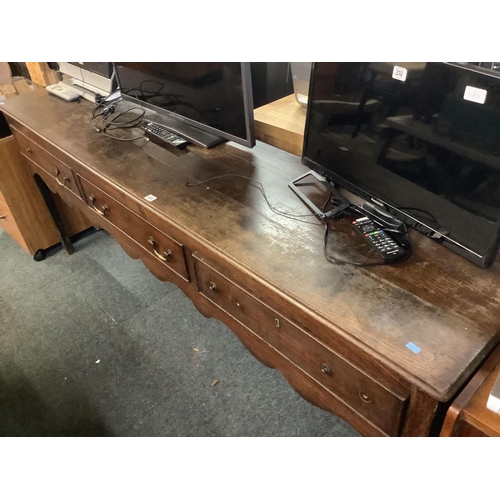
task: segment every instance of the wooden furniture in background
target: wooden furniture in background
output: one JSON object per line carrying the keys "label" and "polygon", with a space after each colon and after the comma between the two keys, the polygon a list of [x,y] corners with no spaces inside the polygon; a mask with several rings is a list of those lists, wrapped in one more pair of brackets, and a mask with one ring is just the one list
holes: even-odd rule
{"label": "wooden furniture in background", "polygon": [[497,348],[467,385],[460,393],[449,409],[441,433],[441,437],[500,437],[500,416],[487,408],[486,403],[493,386],[500,373],[500,348]]}
{"label": "wooden furniture in background", "polygon": [[[26,251],[38,260],[42,260],[46,249],[60,242],[60,236],[39,190],[32,176],[26,167],[25,161],[20,152],[20,147],[13,136],[9,136],[0,139],[0,228],[4,230]],[[55,194],[52,199],[57,207],[67,234],[74,235],[90,227],[90,223],[80,211],[65,204],[59,196]],[[22,78],[16,77],[9,80],[0,81],[0,98],[2,89],[9,91],[8,99],[32,91],[29,82]]]}
{"label": "wooden furniture in background", "polygon": [[[0,139],[0,228],[4,230],[26,251],[38,260],[43,260],[46,249],[60,242],[60,236],[33,178],[25,166],[25,162],[19,151],[19,146],[13,136]],[[71,236],[78,234],[91,226],[89,220],[78,210],[66,204],[59,195],[54,194],[53,199],[57,207],[67,234]]]}
{"label": "wooden furniture in background", "polygon": [[45,87],[49,85],[59,83],[59,79],[56,72],[50,68],[46,62],[26,62],[26,66],[29,72],[31,80],[38,85]]}
{"label": "wooden furniture in background", "polygon": [[302,152],[306,114],[306,108],[300,105],[296,100],[295,95],[292,94],[276,101],[272,102],[254,110],[255,131],[256,139],[299,156],[301,156]]}
{"label": "wooden furniture in background", "polygon": [[[4,111],[31,172],[69,203],[81,210],[93,223],[106,229],[132,258],[139,258],[158,279],[175,283],[204,315],[225,322],[254,356],[267,366],[279,369],[292,386],[307,400],[347,421],[363,435],[414,436],[439,435],[447,406],[499,342],[500,326],[500,260],[486,271],[412,230],[413,256],[399,265],[364,268],[327,263],[323,253],[323,225],[309,217],[311,224],[279,216],[270,209],[261,192],[243,175],[263,184],[269,203],[286,213],[305,214],[306,208],[288,187],[288,182],[308,171],[297,156],[260,142],[251,150],[228,143],[207,150],[193,145],[182,151],[163,149],[150,141],[118,142],[98,133],[89,124],[93,104],[83,101],[69,103],[40,90],[5,102]],[[355,260],[372,260],[375,254],[352,229],[348,218],[331,222],[334,233],[329,251]]]}
{"label": "wooden furniture in background", "polygon": [[0,80],[2,80],[13,77],[12,76],[12,72],[10,66],[8,62],[0,62]]}

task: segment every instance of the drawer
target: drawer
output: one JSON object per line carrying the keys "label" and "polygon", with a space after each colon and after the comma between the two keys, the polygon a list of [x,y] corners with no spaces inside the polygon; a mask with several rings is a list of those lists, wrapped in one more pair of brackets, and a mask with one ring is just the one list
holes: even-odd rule
{"label": "drawer", "polygon": [[364,417],[389,436],[399,434],[401,420],[405,409],[406,398],[392,392],[368,376],[351,364],[314,339],[306,332],[260,301],[199,259],[195,258],[195,268],[199,292],[216,305],[248,328],[276,349],[315,380],[337,396],[346,404]]}
{"label": "drawer", "polygon": [[183,246],[150,224],[87,180],[79,177],[85,198],[90,208],[101,217],[122,231],[143,247],[153,254],[157,259],[184,279],[189,281],[189,276]]}
{"label": "drawer", "polygon": [[62,187],[64,187],[81,199],[81,195],[71,168],[56,158],[40,146],[13,127],[11,127],[13,133],[21,149],[22,154],[50,176]]}

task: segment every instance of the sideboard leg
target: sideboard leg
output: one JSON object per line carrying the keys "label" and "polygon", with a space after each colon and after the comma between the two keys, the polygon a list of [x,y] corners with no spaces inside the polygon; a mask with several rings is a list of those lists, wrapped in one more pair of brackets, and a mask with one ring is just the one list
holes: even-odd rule
{"label": "sideboard leg", "polygon": [[428,436],[431,434],[431,430],[436,414],[438,408],[439,402],[434,399],[430,396],[417,389],[412,387],[407,415],[401,435],[406,437],[415,436],[413,437]]}
{"label": "sideboard leg", "polygon": [[36,184],[39,190],[53,220],[60,238],[63,247],[67,252],[70,255],[74,253],[74,249],[71,241],[65,229],[63,222],[55,204],[49,189],[39,175],[35,174],[34,177]]}

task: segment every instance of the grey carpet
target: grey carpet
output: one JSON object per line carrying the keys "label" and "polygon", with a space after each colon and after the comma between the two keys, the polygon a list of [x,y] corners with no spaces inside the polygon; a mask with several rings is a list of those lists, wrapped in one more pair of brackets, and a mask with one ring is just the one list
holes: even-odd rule
{"label": "grey carpet", "polygon": [[0,231],[0,436],[358,436],[351,426],[334,416],[307,403],[291,388],[278,371],[265,368],[245,349],[234,334],[220,322],[203,317],[176,286],[156,280],[140,262],[129,258],[112,238],[104,231],[88,235],[75,243],[76,253],[70,256],[60,249],[38,264],[5,233]]}

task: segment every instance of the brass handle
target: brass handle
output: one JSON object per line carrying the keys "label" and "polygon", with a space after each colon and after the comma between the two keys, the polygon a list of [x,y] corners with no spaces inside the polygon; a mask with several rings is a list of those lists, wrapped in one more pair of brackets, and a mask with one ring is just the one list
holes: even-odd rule
{"label": "brass handle", "polygon": [[58,168],[55,168],[54,171],[55,178],[57,182],[60,186],[66,186],[67,181],[69,181],[69,178],[66,176],[63,177],[63,181],[61,182],[59,179],[60,172]]}
{"label": "brass handle", "polygon": [[99,209],[95,204],[95,199],[94,195],[90,195],[89,198],[92,204],[92,208],[100,215],[105,216],[107,211],[109,208],[106,204],[102,206],[102,210]]}
{"label": "brass handle", "polygon": [[0,215],[0,219],[6,219],[7,217],[7,215]]}
{"label": "brass handle", "polygon": [[32,149],[28,147],[24,150],[28,153],[32,153]]}
{"label": "brass handle", "polygon": [[209,284],[209,289],[215,292],[219,289],[218,288],[217,285],[213,282],[211,281]]}
{"label": "brass handle", "polygon": [[149,244],[152,246],[153,252],[157,258],[164,262],[170,261],[173,255],[172,250],[168,249],[162,254],[159,253],[156,249],[156,243],[153,237],[151,235],[148,240]]}
{"label": "brass handle", "polygon": [[329,376],[332,376],[332,371],[330,367],[327,364],[323,363],[321,365],[321,371],[325,374]]}

